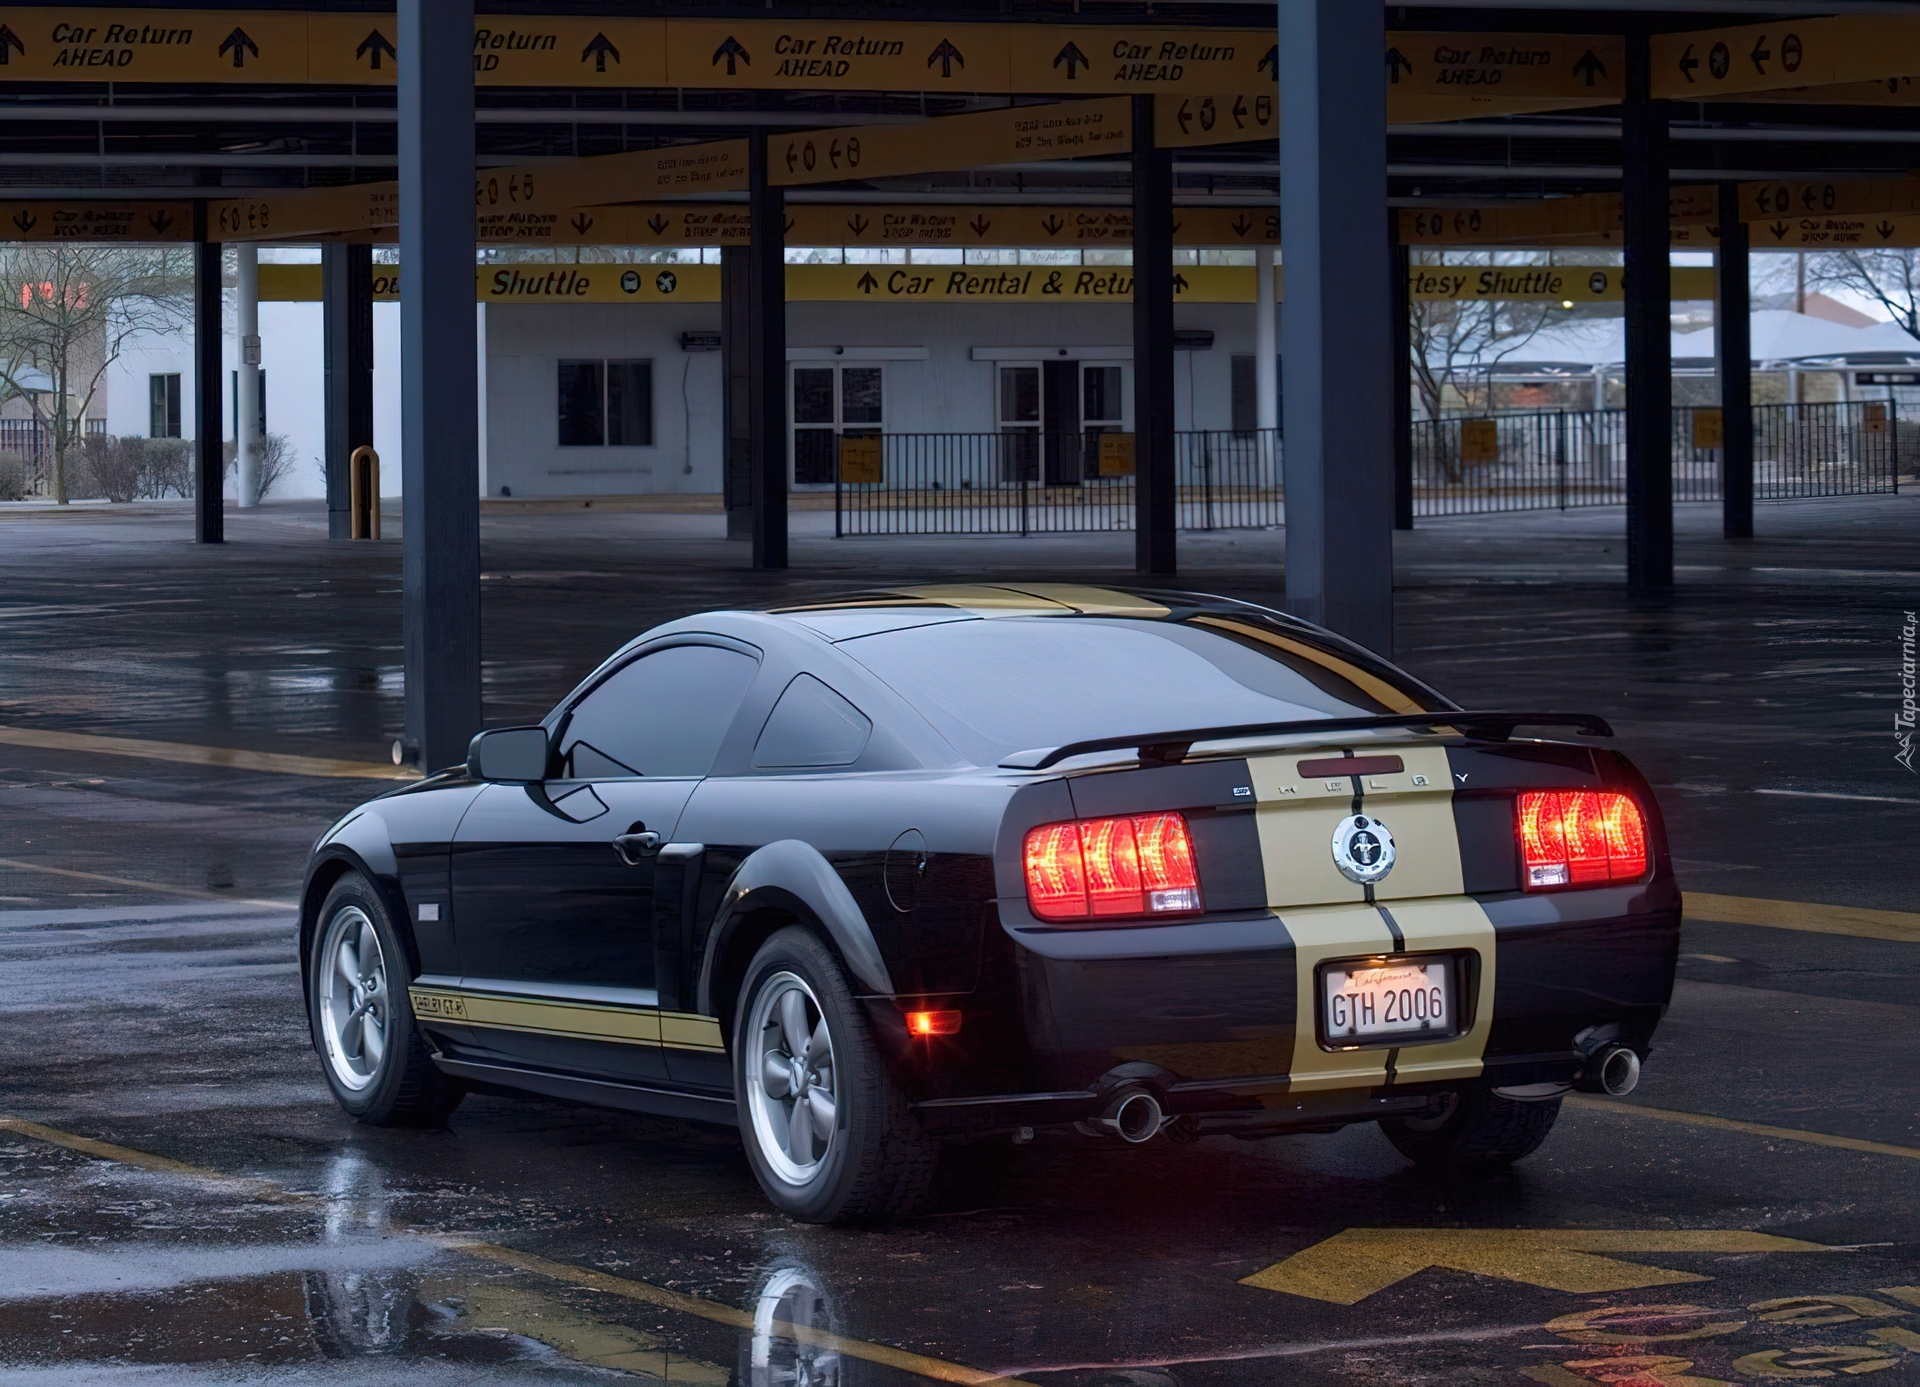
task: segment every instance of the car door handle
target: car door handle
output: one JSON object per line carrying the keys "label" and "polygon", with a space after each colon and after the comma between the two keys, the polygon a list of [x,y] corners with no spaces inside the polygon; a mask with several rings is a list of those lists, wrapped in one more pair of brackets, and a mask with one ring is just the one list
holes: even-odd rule
{"label": "car door handle", "polygon": [[649,831],[622,834],[611,840],[614,850],[628,866],[637,866],[657,854],[663,843],[663,838],[660,833]]}

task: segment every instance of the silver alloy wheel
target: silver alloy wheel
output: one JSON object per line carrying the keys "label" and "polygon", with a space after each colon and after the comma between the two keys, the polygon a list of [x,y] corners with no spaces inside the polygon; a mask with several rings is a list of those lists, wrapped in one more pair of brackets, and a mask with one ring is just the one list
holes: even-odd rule
{"label": "silver alloy wheel", "polygon": [[387,1050],[391,1012],[387,969],[376,930],[366,912],[356,905],[345,905],[329,921],[320,954],[319,1011],[327,1062],[337,1082],[353,1092],[367,1088],[378,1078]]}
{"label": "silver alloy wheel", "polygon": [[767,1163],[784,1183],[803,1188],[819,1175],[831,1151],[837,1115],[837,1080],[831,1037],[819,1002],[803,978],[784,970],[769,977],[756,993],[746,1029],[745,1081],[755,1140]]}

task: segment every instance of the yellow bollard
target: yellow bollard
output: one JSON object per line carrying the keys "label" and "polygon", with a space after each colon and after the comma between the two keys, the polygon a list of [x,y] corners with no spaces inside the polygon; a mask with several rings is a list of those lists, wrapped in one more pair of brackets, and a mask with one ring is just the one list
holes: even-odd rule
{"label": "yellow bollard", "polygon": [[380,536],[380,494],[378,453],[370,446],[363,445],[352,452],[349,461],[351,538],[379,540]]}

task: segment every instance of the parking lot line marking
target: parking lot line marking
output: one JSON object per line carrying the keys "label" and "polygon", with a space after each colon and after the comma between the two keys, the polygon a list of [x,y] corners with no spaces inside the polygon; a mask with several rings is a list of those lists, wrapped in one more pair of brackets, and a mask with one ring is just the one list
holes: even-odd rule
{"label": "parking lot line marking", "polygon": [[[568,1284],[672,1310],[736,1328],[754,1330],[755,1315],[732,1306],[607,1273],[494,1244],[450,1241],[446,1245],[464,1253]],[[1018,1379],[887,1346],[803,1326],[775,1322],[774,1335],[931,1379],[971,1387],[1001,1384],[1005,1387],[1025,1387]]]}
{"label": "parking lot line marking", "polygon": [[43,749],[104,754],[180,763],[311,777],[411,781],[423,778],[415,768],[291,754],[269,753],[180,743],[0,725],[0,743]]}
{"label": "parking lot line marking", "polygon": [[99,1159],[157,1172],[226,1185],[246,1192],[252,1198],[268,1202],[302,1202],[305,1197],[288,1192],[274,1182],[229,1175],[155,1154],[83,1137],[24,1119],[0,1116],[0,1131],[8,1131]]}
{"label": "parking lot line marking", "polygon": [[298,909],[296,902],[258,898],[243,898],[220,892],[173,886],[69,869],[63,869],[14,859],[0,858],[0,867],[40,873],[94,883],[107,884],[156,893],[227,904],[241,904],[280,910]]}
{"label": "parking lot line marking", "polygon": [[1425,1270],[1438,1267],[1573,1293],[1592,1294],[1705,1281],[1707,1276],[1619,1260],[1609,1254],[1811,1252],[1828,1251],[1820,1244],[1745,1230],[1692,1230],[1444,1228],[1349,1228],[1243,1279],[1240,1284],[1348,1306]]}
{"label": "parking lot line marking", "polygon": [[1689,892],[1683,893],[1683,915],[1692,919],[1913,943],[1920,943],[1920,913]]}
{"label": "parking lot line marking", "polygon": [[1573,1093],[1564,1100],[1585,1111],[1622,1113],[1686,1125],[1737,1132],[1762,1137],[1908,1159],[1920,1159],[1920,1148],[1769,1125],[1688,1112],[1662,1109],[1618,1100],[1607,1101]]}

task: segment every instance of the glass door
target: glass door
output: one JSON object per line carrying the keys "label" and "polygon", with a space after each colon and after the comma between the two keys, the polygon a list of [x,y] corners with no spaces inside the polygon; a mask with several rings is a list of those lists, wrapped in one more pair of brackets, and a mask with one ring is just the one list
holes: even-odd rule
{"label": "glass door", "polygon": [[883,368],[879,366],[852,366],[836,364],[794,366],[792,373],[793,484],[797,486],[833,485],[842,436],[863,437],[880,435],[884,426]]}
{"label": "glass door", "polygon": [[1041,368],[1037,365],[1003,365],[999,368],[998,421],[1001,444],[1000,480],[1007,482],[1038,480],[1042,418],[1041,391]]}
{"label": "glass door", "polygon": [[1083,475],[1092,479],[1100,476],[1100,434],[1124,432],[1123,373],[1120,365],[1085,365],[1081,374],[1081,426],[1083,433]]}

